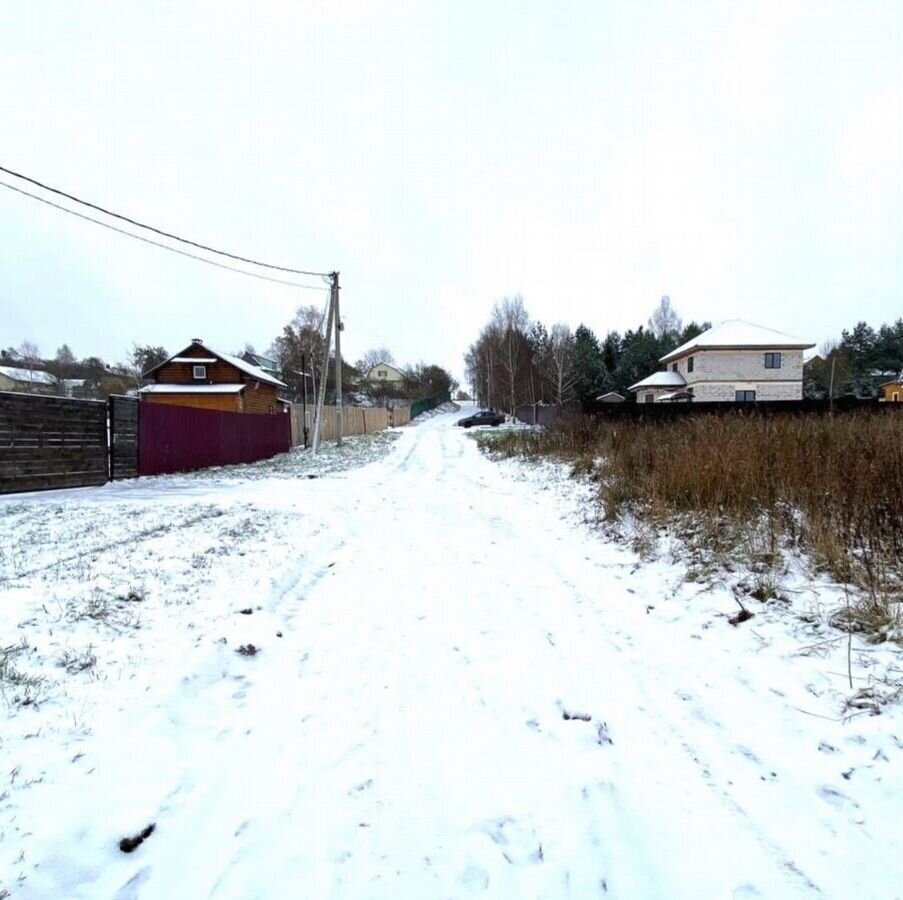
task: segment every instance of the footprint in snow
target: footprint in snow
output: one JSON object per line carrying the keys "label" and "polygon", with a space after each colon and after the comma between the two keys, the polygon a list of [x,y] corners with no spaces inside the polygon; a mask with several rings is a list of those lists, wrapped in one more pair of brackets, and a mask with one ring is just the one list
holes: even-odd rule
{"label": "footprint in snow", "polygon": [[138,900],[141,888],[151,876],[152,868],[148,866],[141,869],[124,884],[114,896],[114,900]]}
{"label": "footprint in snow", "polygon": [[461,884],[471,892],[483,891],[487,889],[489,885],[489,875],[487,871],[477,866],[470,866],[461,873],[458,879]]}
{"label": "footprint in snow", "polygon": [[859,804],[851,798],[834,788],[828,785],[824,785],[819,788],[817,792],[820,797],[831,805],[838,809],[843,810],[850,808],[859,809]]}

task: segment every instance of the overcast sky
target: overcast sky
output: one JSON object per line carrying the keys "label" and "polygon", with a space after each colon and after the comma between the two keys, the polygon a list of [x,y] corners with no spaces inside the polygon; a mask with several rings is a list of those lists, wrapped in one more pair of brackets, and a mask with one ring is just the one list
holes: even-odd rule
{"label": "overcast sky", "polygon": [[[462,377],[462,355],[499,297],[520,292],[534,318],[622,330],[643,323],[664,293],[686,320],[743,318],[820,342],[861,318],[876,324],[903,315],[903,2],[778,2],[460,2],[188,2],[62,2],[3,3],[0,13],[0,164],[188,237],[277,263],[342,272],[345,352],[352,360],[373,345],[388,345],[400,362],[438,362]],[[325,302],[325,294],[258,282],[175,256],[88,224],[0,188],[0,346],[34,340],[47,356],[66,340],[77,354],[123,360],[132,342],[162,344],[173,353],[197,335],[222,351],[267,346],[300,304]]]}

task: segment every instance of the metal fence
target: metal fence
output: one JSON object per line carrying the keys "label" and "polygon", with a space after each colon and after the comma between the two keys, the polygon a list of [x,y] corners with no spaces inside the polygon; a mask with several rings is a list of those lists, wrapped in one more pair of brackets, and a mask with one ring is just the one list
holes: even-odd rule
{"label": "metal fence", "polygon": [[291,418],[287,413],[253,414],[217,411],[142,402],[139,406],[139,475],[155,475],[218,466],[258,461],[289,450],[291,445]]}
{"label": "metal fence", "polygon": [[549,426],[558,421],[570,408],[553,405],[531,404],[523,404],[515,409],[515,418],[522,423],[530,425]]}
{"label": "metal fence", "polygon": [[843,397],[832,401],[811,399],[746,402],[719,401],[715,402],[671,402],[643,403],[629,402],[612,404],[595,401],[584,404],[583,412],[600,418],[611,419],[623,419],[667,420],[693,415],[733,413],[756,415],[814,414],[819,415],[857,411],[877,411],[899,407],[903,408],[903,404],[884,403],[874,399]]}
{"label": "metal fence", "polygon": [[450,401],[450,394],[446,393],[434,397],[421,399],[413,402],[410,409],[410,418],[413,419],[424,412],[428,411],[446,402]]}

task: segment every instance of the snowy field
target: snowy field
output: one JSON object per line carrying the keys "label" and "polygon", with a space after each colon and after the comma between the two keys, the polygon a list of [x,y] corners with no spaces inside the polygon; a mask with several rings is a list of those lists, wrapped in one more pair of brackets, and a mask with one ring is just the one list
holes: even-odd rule
{"label": "snowy field", "polygon": [[[393,432],[351,440],[316,459],[298,451],[261,464],[0,499],[0,714],[0,897],[31,898],[242,898],[619,898],[623,900],[816,897],[887,900],[903,896],[903,719],[900,703],[879,705],[874,698],[899,676],[900,648],[841,640],[825,621],[841,597],[832,585],[799,581],[790,607],[770,603],[737,628],[727,621],[738,610],[728,584],[692,583],[679,559],[646,562],[584,521],[589,491],[558,467],[491,462],[455,421],[467,408]],[[130,854],[118,843],[153,824],[155,829]]]}

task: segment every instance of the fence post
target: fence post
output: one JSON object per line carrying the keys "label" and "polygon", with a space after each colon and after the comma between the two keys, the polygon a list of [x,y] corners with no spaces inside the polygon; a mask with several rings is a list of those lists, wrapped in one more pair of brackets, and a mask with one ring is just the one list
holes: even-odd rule
{"label": "fence post", "polygon": [[107,398],[107,434],[108,480],[111,481],[115,479],[115,456],[114,452],[115,430],[115,425],[114,414],[115,406],[112,395]]}

